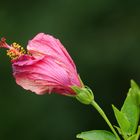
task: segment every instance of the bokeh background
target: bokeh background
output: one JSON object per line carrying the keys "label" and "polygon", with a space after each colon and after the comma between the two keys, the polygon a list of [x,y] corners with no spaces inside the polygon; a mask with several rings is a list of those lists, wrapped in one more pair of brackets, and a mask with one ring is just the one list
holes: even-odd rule
{"label": "bokeh background", "polygon": [[[111,107],[111,104],[115,104],[117,107],[121,107],[129,87],[130,79],[135,79],[140,86],[140,4],[140,0],[71,0],[35,0],[25,1],[13,0],[11,1],[2,1],[0,4],[0,37],[6,36],[8,43],[12,43],[15,41],[26,47],[28,40],[33,38],[38,32],[43,32],[51,34],[60,39],[71,55],[75,62],[79,73],[85,84],[92,88],[94,92],[96,101],[99,103],[106,112],[113,124],[116,124]],[[12,72],[10,60],[6,55],[5,50],[1,48],[0,53],[0,140],[54,140],[58,139],[63,140],[74,140],[76,134],[82,131],[97,129],[103,129],[110,130],[106,124],[96,111],[89,106],[85,106],[74,99],[56,94],[39,96],[23,89],[16,84],[12,76]]]}

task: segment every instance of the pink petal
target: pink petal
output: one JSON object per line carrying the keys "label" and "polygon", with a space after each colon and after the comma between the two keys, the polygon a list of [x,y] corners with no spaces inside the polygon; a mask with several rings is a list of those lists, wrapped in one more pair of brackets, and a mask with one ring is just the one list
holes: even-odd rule
{"label": "pink petal", "polygon": [[47,35],[43,33],[39,33],[39,34],[35,36],[32,40],[29,41],[27,48],[30,53],[34,55],[35,53],[35,55],[41,53],[39,54],[53,56],[60,58],[60,56],[62,60],[68,62],[66,63],[70,63],[75,69],[75,65],[73,61],[68,53],[64,47],[59,40],[50,35],[47,34]]}

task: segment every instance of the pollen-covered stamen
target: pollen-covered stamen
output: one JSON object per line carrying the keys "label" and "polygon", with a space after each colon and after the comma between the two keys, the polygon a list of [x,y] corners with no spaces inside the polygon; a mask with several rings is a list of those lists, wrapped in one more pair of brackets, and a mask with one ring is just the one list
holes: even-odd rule
{"label": "pollen-covered stamen", "polygon": [[9,45],[6,43],[6,39],[5,38],[1,38],[0,45],[0,47],[9,49],[7,51],[7,55],[12,59],[16,59],[20,57],[22,55],[26,54],[26,53],[25,49],[18,44],[16,43],[11,44],[13,45]]}
{"label": "pollen-covered stamen", "polygon": [[7,55],[12,59],[16,59],[22,55],[26,54],[26,53],[25,49],[18,44],[17,43],[13,43],[10,48],[11,49],[7,50]]}

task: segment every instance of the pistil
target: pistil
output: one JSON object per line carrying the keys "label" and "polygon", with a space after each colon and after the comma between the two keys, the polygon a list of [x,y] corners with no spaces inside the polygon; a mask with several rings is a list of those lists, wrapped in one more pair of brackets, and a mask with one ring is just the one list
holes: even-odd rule
{"label": "pistil", "polygon": [[6,42],[6,39],[5,38],[1,38],[0,45],[0,47],[9,49],[7,50],[7,54],[12,60],[15,59],[16,59],[25,54],[26,54],[26,53],[25,49],[18,44],[17,43],[13,43],[10,45],[9,46]]}

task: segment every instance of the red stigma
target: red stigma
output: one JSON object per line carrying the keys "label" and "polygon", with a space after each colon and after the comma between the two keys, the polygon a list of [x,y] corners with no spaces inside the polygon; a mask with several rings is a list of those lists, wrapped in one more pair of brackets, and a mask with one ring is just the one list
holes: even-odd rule
{"label": "red stigma", "polygon": [[6,41],[7,40],[3,37],[2,36],[0,43],[0,47],[5,47]]}

